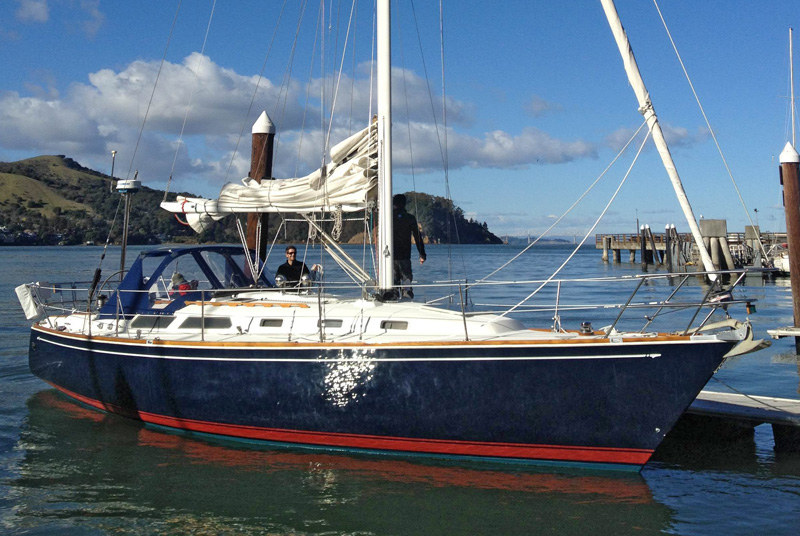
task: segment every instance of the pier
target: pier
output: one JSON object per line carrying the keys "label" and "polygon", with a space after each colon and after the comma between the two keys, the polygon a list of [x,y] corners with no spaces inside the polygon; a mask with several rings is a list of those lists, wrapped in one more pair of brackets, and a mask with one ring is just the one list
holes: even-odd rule
{"label": "pier", "polygon": [[[603,251],[603,262],[621,263],[623,250],[628,252],[628,263],[635,263],[638,251],[641,265],[661,265],[672,271],[691,265],[700,265],[698,252],[690,233],[678,233],[674,226],[666,226],[664,232],[653,232],[649,226],[645,225],[640,228],[640,233],[622,234],[597,234],[595,248]],[[769,252],[772,247],[786,243],[788,235],[784,232],[761,232],[758,227],[746,226],[744,233],[728,233],[726,220],[700,220],[700,227],[704,244],[717,268],[722,270],[750,266],[761,267],[762,251],[758,244],[759,238],[765,251]]]}
{"label": "pier", "polygon": [[754,428],[762,424],[771,424],[777,452],[800,452],[800,400],[711,391],[703,390],[683,415],[671,433],[683,436],[713,441],[739,438],[743,436],[752,436]]}

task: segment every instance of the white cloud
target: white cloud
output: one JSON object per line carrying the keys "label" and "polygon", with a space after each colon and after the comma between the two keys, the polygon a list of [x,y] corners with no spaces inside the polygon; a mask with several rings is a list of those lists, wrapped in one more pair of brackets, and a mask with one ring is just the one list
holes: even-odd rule
{"label": "white cloud", "polygon": [[549,164],[562,163],[582,158],[592,158],[596,156],[596,149],[593,144],[581,140],[573,141],[559,140],[540,130],[532,127],[527,127],[519,134],[514,136],[503,131],[495,131],[487,133],[484,138],[475,149],[476,158],[472,161],[473,167],[493,167],[506,168],[524,166],[535,163],[540,164],[544,163]]}
{"label": "white cloud", "polygon": [[81,0],[79,4],[81,9],[87,17],[80,25],[86,35],[93,38],[97,33],[105,21],[105,15],[99,10],[99,0]]}
{"label": "white cloud", "polygon": [[[684,127],[676,127],[666,123],[660,123],[662,131],[667,142],[672,147],[690,147],[705,141],[709,137],[709,133],[707,129],[703,127],[699,128],[693,133]],[[616,151],[621,150],[635,132],[634,129],[624,127],[618,129],[610,134],[605,138],[606,145]],[[643,129],[637,137],[636,143],[641,143],[643,137],[646,133],[646,129]],[[648,139],[648,148],[652,142]]]}
{"label": "white cloud", "polygon": [[[0,144],[6,148],[31,151],[36,154],[64,153],[89,166],[104,171],[109,168],[111,150],[118,150],[117,167],[119,177],[139,168],[141,179],[157,188],[164,185],[175,161],[173,191],[180,189],[203,194],[216,192],[224,180],[238,180],[249,169],[250,127],[266,102],[273,106],[267,110],[278,130],[274,176],[300,176],[319,166],[324,135],[319,126],[319,86],[332,87],[330,80],[314,80],[309,88],[294,81],[283,87],[268,80],[235,72],[196,52],[179,63],[164,63],[159,76],[159,61],[135,61],[118,71],[105,69],[89,74],[89,83],[75,83],[61,94],[39,90],[34,97],[11,92],[0,95]],[[448,98],[448,159],[450,168],[519,168],[534,164],[558,163],[595,156],[595,145],[580,140],[564,141],[531,127],[517,134],[494,130],[476,138],[453,128],[472,123],[471,104]],[[409,89],[408,105],[401,89],[395,91],[395,163],[401,173],[413,166],[418,173],[442,169],[443,129],[430,120],[432,108],[441,119],[442,98],[429,98],[426,83],[413,72],[394,69],[396,87]],[[369,64],[364,64],[357,79],[343,78],[337,101],[338,113],[329,138],[333,144],[362,126],[376,107],[370,105]],[[174,151],[182,128],[184,133],[180,151]],[[146,112],[149,117],[140,139],[139,131]],[[147,113],[157,74],[158,84]],[[303,124],[310,127],[301,135]],[[254,93],[256,104],[250,109]],[[353,121],[348,117],[352,105]],[[138,142],[135,158],[130,162]]]}
{"label": "white cloud", "polygon": [[47,3],[47,0],[18,0],[19,6],[15,14],[16,18],[21,22],[44,23],[48,21],[49,17],[49,11]]}
{"label": "white cloud", "polygon": [[52,72],[45,70],[36,70],[31,72],[31,76],[32,80],[24,82],[24,88],[34,96],[44,99],[57,99],[59,95],[56,78]]}
{"label": "white cloud", "polygon": [[[87,37],[91,38],[95,36],[105,21],[105,16],[99,7],[99,0],[59,0],[69,15],[69,21],[62,21],[68,29],[79,28]],[[18,7],[14,15],[19,22],[43,24],[51,21],[50,6],[47,0],[17,0]],[[52,20],[56,20],[59,16],[55,15]]]}
{"label": "white cloud", "polygon": [[0,142],[5,147],[13,149],[28,149],[41,147],[47,152],[82,155],[102,147],[102,140],[97,134],[96,126],[83,109],[77,109],[62,101],[28,97],[20,97],[17,93],[9,92],[0,95],[0,124],[5,125],[0,131]]}
{"label": "white cloud", "polygon": [[560,104],[547,101],[538,95],[533,95],[523,108],[534,117],[540,117],[549,113],[562,110],[562,106]]}

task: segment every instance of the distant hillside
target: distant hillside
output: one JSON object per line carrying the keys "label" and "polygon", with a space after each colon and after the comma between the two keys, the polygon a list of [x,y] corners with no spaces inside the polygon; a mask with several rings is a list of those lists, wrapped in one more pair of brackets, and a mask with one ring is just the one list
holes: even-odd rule
{"label": "distant hillside", "polygon": [[471,218],[466,220],[462,209],[454,205],[452,201],[442,197],[416,192],[406,192],[407,208],[410,213],[414,214],[430,242],[441,243],[484,244],[501,244],[502,240],[488,230],[487,222],[479,222]]}
{"label": "distant hillside", "polygon": [[[538,238],[537,237],[527,236],[507,236],[503,239],[508,245],[519,246],[526,246]],[[568,240],[563,238],[553,237],[552,238],[540,239],[538,240],[537,245],[542,246],[553,246],[574,245],[574,240]],[[592,247],[594,247],[594,243],[592,243]]]}
{"label": "distant hillside", "polygon": [[[116,212],[117,220],[111,236],[113,241],[120,241],[122,213],[119,203],[121,196],[110,191],[110,177],[82,166],[73,160],[62,156],[42,156],[16,162],[0,163],[0,216],[1,240],[6,243],[43,244],[58,244],[105,243]],[[168,238],[190,237],[193,233],[178,223],[173,216],[157,208],[164,193],[144,186],[133,198],[131,206],[131,224],[129,230],[129,244],[157,243]]]}
{"label": "distant hillside", "polygon": [[[116,222],[111,234],[113,242],[118,243],[121,236],[122,213],[119,194],[110,191],[111,177],[82,166],[70,158],[59,156],[42,156],[11,163],[0,163],[0,244],[61,244],[104,243],[116,215]],[[158,208],[164,193],[145,186],[132,197],[129,244],[151,244],[163,242],[239,242],[234,218],[226,218],[199,236],[177,221],[176,217]],[[426,241],[434,243],[477,243],[500,244],[501,240],[489,231],[486,223],[464,218],[463,211],[446,199],[422,193],[409,192],[407,208],[420,222]],[[308,235],[308,225],[275,215],[269,218],[269,237],[280,230],[279,240],[283,242],[304,242]],[[347,216],[342,229],[341,242],[359,242],[363,240],[364,222],[363,213]],[[180,192],[190,196],[195,194]]]}

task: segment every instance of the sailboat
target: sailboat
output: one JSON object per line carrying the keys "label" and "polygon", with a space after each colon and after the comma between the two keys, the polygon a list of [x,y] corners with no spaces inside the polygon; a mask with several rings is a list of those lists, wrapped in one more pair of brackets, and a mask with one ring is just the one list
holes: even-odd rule
{"label": "sailboat", "polygon": [[[17,288],[24,309],[32,321],[29,355],[31,372],[64,394],[89,406],[176,431],[295,447],[526,463],[594,465],[636,470],[643,465],[726,357],[756,349],[749,323],[729,319],[713,324],[709,313],[700,324],[672,333],[618,330],[617,321],[626,307],[612,310],[605,328],[563,329],[559,323],[531,328],[509,314],[475,311],[393,298],[391,90],[389,0],[378,0],[378,112],[376,120],[331,149],[330,163],[307,177],[227,185],[217,199],[181,198],[163,203],[163,208],[182,214],[198,230],[230,213],[298,212],[316,226],[312,213],[362,210],[377,201],[379,219],[377,279],[347,260],[346,252],[329,240],[326,247],[361,284],[361,296],[334,296],[308,280],[299,287],[279,287],[266,276],[258,252],[235,246],[163,248],[142,252],[113,291],[90,289],[88,300],[71,312],[52,312],[44,295],[51,286],[30,284]],[[662,156],[669,154],[641,79],[633,85]],[[636,63],[611,0],[602,0],[629,71]],[[676,189],[681,189],[673,165],[670,174]],[[172,285],[179,271],[185,286]]]}

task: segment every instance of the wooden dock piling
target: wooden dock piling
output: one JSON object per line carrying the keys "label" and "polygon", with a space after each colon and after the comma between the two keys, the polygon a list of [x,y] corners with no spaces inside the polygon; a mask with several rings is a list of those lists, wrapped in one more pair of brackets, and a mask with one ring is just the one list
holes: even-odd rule
{"label": "wooden dock piling", "polygon": [[[800,175],[799,171],[800,161],[800,156],[791,144],[787,142],[780,156],[780,177],[783,190],[783,199],[786,223],[790,274],[794,274],[795,278],[791,284],[795,328],[800,327],[800,285],[797,276],[800,272]],[[795,337],[796,350],[800,353],[800,337]]]}
{"label": "wooden dock piling", "polygon": [[666,224],[664,238],[665,236],[665,261],[668,272],[674,272],[674,268],[672,250],[672,237],[670,231],[670,226]]}
{"label": "wooden dock piling", "polygon": [[[248,176],[259,183],[272,178],[272,174],[274,143],[276,128],[264,110],[252,127],[251,168]],[[268,227],[268,213],[251,213],[247,215],[246,242],[248,248],[257,251],[261,260],[266,259],[266,248],[268,243],[267,239],[256,240],[261,236],[266,236]]]}
{"label": "wooden dock piling", "polygon": [[642,267],[643,271],[646,271],[647,257],[647,245],[648,243],[644,224],[640,228],[639,244],[640,254],[640,260]]}

